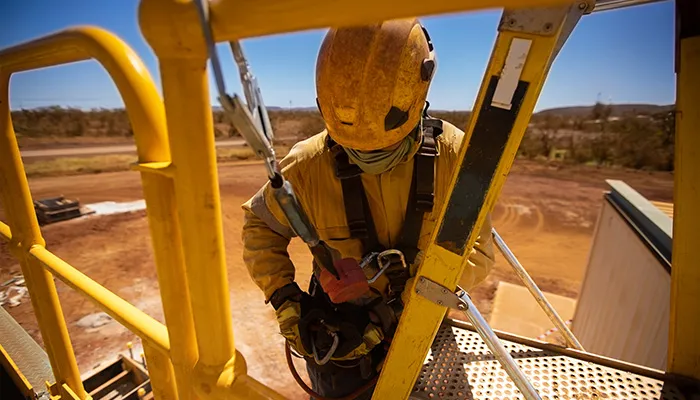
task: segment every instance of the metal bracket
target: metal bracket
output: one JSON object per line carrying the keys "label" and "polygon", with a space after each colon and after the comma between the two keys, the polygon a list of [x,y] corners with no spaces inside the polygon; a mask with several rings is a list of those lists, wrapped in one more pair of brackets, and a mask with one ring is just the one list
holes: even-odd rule
{"label": "metal bracket", "polygon": [[458,310],[465,311],[468,309],[467,304],[459,297],[466,294],[462,289],[458,287],[458,293],[455,293],[443,286],[424,277],[420,277],[415,286],[415,293],[425,298],[436,304]]}
{"label": "metal bracket", "polygon": [[415,287],[415,292],[434,303],[463,311],[491,352],[506,371],[526,400],[542,400],[526,376],[520,369],[512,357],[475,306],[466,292],[457,286],[457,294],[443,286],[424,277],[419,277]]}
{"label": "metal bracket", "polygon": [[499,31],[509,31],[535,34],[545,36],[551,36],[555,34],[559,25],[570,9],[565,6],[558,7],[548,7],[525,9],[505,9],[499,23]]}
{"label": "metal bracket", "polygon": [[552,36],[556,34],[557,30],[561,29],[557,43],[551,57],[550,64],[556,57],[564,44],[583,15],[591,13],[596,5],[596,0],[579,0],[569,6],[551,7],[545,7],[529,9],[505,9],[499,23],[499,31],[508,31],[546,36]]}

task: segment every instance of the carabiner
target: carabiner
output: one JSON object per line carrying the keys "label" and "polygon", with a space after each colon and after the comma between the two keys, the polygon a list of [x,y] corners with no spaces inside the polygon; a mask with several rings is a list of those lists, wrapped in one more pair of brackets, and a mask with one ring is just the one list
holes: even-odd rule
{"label": "carabiner", "polygon": [[313,357],[315,362],[319,365],[324,365],[329,362],[331,358],[334,354],[339,344],[339,337],[336,332],[329,330],[328,329],[328,333],[333,337],[333,342],[330,349],[322,359],[319,358],[315,344],[315,341],[311,341]]}
{"label": "carabiner", "polygon": [[[398,255],[400,259],[401,264],[404,269],[408,269],[405,259],[404,255],[401,251],[394,249],[390,249],[377,254],[376,256],[380,269],[372,278],[367,281],[370,284],[374,283],[389,267],[393,264],[390,256],[394,255]],[[372,253],[369,255],[376,254],[377,253]]]}

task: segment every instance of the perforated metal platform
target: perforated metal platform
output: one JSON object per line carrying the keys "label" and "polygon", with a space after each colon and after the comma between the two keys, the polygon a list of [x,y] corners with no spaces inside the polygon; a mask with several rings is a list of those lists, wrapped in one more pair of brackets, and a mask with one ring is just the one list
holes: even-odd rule
{"label": "perforated metal platform", "polygon": [[[620,399],[649,400],[653,399],[684,400],[688,397],[675,386],[662,380],[663,376],[655,371],[639,367],[630,367],[635,373],[621,368],[630,366],[623,363],[615,363],[592,355],[578,358],[566,351],[567,356],[550,348],[553,346],[533,347],[501,338],[504,345],[530,380],[543,399]],[[410,399],[519,399],[523,398],[504,370],[491,354],[485,344],[471,326],[447,320],[439,330]],[[597,358],[608,366],[590,360]],[[620,368],[611,367],[613,363]]]}

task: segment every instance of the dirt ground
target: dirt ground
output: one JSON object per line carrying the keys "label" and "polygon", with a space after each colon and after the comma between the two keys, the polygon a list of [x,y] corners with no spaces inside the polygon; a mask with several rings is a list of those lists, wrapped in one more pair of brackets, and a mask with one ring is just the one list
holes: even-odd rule
{"label": "dirt ground", "polygon": [[[672,175],[668,173],[652,173],[582,167],[560,167],[519,160],[510,175],[492,215],[494,225],[543,290],[575,298],[579,291],[595,221],[606,186],[604,179],[622,179],[651,200],[672,201]],[[158,320],[163,322],[163,318],[145,211],[128,214],[84,218],[50,225],[43,228],[48,248],[84,273]],[[259,163],[222,164],[220,176],[228,270],[236,347],[246,356],[250,375],[291,398],[304,398],[303,393],[295,384],[284,363],[283,348],[272,309],[263,303],[263,296],[249,277],[242,261],[240,232],[243,223],[240,205],[255,192],[265,179],[263,168]],[[81,372],[89,371],[108,355],[124,350],[127,341],[139,342],[136,337],[113,321],[98,328],[86,328],[77,321],[100,310],[61,282],[56,282]],[[29,181],[35,198],[63,195],[78,199],[84,204],[102,201],[130,201],[142,198],[139,175],[133,171],[53,178],[39,178]],[[480,310],[488,317],[498,280],[518,282],[500,255],[495,270],[472,294]],[[42,343],[29,299],[25,297],[21,305],[7,309],[34,338]],[[311,256],[301,241],[294,241],[288,251],[299,270],[299,280],[307,283]],[[3,245],[0,249],[0,283],[19,271],[19,265]]]}

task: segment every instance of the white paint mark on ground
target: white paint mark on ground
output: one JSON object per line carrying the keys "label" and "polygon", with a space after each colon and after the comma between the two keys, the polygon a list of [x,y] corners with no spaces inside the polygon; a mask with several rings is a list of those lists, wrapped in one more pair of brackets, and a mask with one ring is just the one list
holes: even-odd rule
{"label": "white paint mark on ground", "polygon": [[76,322],[77,325],[83,328],[98,328],[109,323],[113,320],[110,316],[103,312],[97,312],[99,313],[89,314],[83,317]]}
{"label": "white paint mark on ground", "polygon": [[146,208],[145,200],[144,199],[131,202],[123,202],[119,203],[112,201],[108,201],[86,205],[85,207],[91,210],[93,210],[95,215],[106,215],[138,211],[142,210]]}

